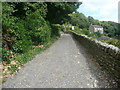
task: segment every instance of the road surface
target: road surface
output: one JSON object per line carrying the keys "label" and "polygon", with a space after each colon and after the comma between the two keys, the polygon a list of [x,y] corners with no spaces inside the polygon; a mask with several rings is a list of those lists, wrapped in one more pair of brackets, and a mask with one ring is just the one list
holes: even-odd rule
{"label": "road surface", "polygon": [[56,42],[48,49],[42,53],[38,55],[31,61],[26,64],[24,68],[21,69],[17,75],[13,77],[8,79],[3,85],[3,88],[93,88],[106,87],[110,87],[113,86],[109,83],[110,79],[107,78],[109,78],[105,73],[101,71],[99,66],[94,60],[91,55],[88,54],[85,49],[74,40],[71,35],[67,34],[62,34],[61,38]]}

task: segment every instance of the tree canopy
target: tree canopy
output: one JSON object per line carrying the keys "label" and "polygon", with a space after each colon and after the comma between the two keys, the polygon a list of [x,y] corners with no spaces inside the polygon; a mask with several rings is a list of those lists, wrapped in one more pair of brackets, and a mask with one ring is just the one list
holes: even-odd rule
{"label": "tree canopy", "polygon": [[68,20],[69,17],[67,15],[70,13],[76,12],[76,10],[79,6],[81,3],[76,2],[72,3],[64,2],[3,2],[2,5],[2,15],[3,37],[3,48],[9,49],[15,52],[20,53],[26,52],[29,48],[33,45],[41,44],[46,42],[51,38],[59,35],[59,30],[57,26],[53,24],[61,24]]}
{"label": "tree canopy", "polygon": [[46,18],[48,20],[52,23],[57,24],[63,24],[64,23],[69,19],[68,14],[75,12],[76,12],[77,8],[80,8],[78,7],[82,4],[79,2],[58,2],[60,3],[56,2],[52,3],[47,2],[46,5],[47,3],[47,10],[48,10]]}

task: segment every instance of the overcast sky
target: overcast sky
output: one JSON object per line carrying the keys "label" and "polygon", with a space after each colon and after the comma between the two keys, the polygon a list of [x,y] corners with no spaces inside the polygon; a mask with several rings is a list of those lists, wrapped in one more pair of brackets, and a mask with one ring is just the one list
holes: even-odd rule
{"label": "overcast sky", "polygon": [[101,21],[110,21],[108,20],[118,22],[118,3],[120,0],[80,0],[82,1],[82,5],[80,5],[80,8],[78,10],[79,12],[85,14],[87,16],[91,16],[95,18],[95,19],[99,19]]}

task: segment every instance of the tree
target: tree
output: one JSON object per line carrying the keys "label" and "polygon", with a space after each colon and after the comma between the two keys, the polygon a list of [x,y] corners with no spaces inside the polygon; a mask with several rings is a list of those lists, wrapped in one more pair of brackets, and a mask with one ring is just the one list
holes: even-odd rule
{"label": "tree", "polygon": [[92,18],[94,17],[88,16],[88,20],[90,24],[96,25],[100,25],[100,21],[96,19]]}
{"label": "tree", "polygon": [[70,18],[70,23],[75,26],[79,26],[78,27],[83,29],[84,28],[88,29],[89,27],[89,23],[87,18],[84,14],[80,13],[75,13],[73,14],[69,14]]}
{"label": "tree", "polygon": [[49,3],[51,2],[46,2],[47,6],[47,11],[48,9],[46,20],[47,20],[54,24],[63,24],[64,23],[69,19],[68,14],[75,12],[76,12],[76,9],[79,8],[79,7],[81,3],[77,2],[58,2],[60,3],[56,2],[52,3],[53,2]]}
{"label": "tree", "polygon": [[[57,23],[60,24],[66,21],[68,18],[67,14],[70,13],[75,12],[78,7],[79,7],[80,3],[58,3],[48,2],[50,3],[44,2],[3,2],[2,18],[3,32],[3,48],[5,48],[13,51],[19,53],[23,53],[27,51],[32,45],[36,45],[45,43],[46,42],[53,36],[57,37],[59,34],[59,30],[57,26],[54,25],[52,25]],[[54,29],[55,28],[57,29]]]}

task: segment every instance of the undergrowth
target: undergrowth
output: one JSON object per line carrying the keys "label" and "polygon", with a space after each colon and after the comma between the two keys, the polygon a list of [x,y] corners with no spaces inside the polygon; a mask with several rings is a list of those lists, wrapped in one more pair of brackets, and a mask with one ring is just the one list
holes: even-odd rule
{"label": "undergrowth", "polygon": [[17,72],[21,69],[21,67],[25,65],[26,63],[30,61],[38,54],[39,54],[51,46],[58,38],[53,38],[55,39],[52,39],[42,45],[33,46],[29,51],[23,54],[17,54],[10,59],[9,60],[9,64],[7,60],[7,62],[5,61],[4,60],[2,68],[3,70],[3,79],[2,77],[3,80],[1,81],[5,82],[6,81],[8,77],[14,76],[16,73]]}

